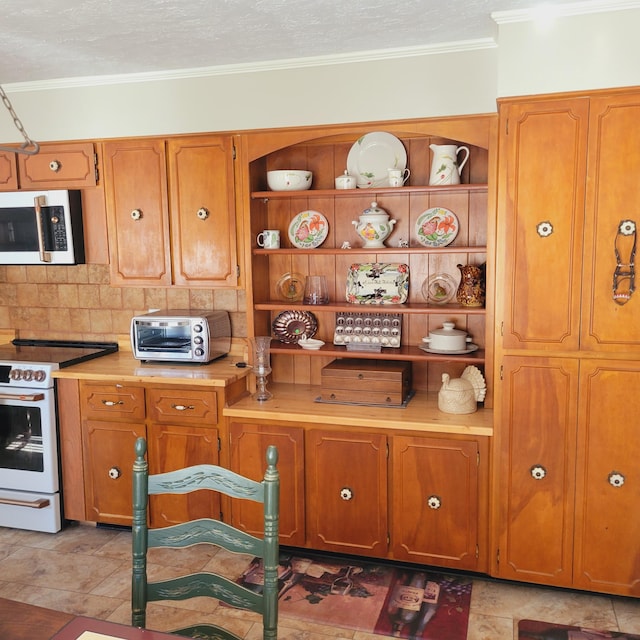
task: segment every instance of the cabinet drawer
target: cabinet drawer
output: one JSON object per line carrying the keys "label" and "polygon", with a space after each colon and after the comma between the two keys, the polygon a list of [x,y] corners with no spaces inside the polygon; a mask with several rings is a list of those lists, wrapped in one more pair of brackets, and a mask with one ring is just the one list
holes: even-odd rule
{"label": "cabinet drawer", "polygon": [[42,145],[39,153],[31,156],[19,156],[20,187],[24,189],[35,188],[83,188],[96,186],[95,153],[93,143],[69,143],[71,144]]}
{"label": "cabinet drawer", "polygon": [[145,416],[145,398],[144,389],[140,387],[127,386],[115,384],[103,384],[81,383],[80,388],[81,410],[83,418],[112,420],[113,419],[143,420]]}
{"label": "cabinet drawer", "polygon": [[170,388],[166,389],[147,389],[148,415],[151,421],[163,424],[182,424],[204,426],[217,424],[217,401],[216,392],[212,390],[190,390]]}

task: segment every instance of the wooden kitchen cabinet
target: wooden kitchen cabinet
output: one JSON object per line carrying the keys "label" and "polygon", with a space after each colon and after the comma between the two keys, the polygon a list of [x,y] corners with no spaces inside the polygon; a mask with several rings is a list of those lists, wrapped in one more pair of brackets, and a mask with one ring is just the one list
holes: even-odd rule
{"label": "wooden kitchen cabinet", "polygon": [[406,436],[391,436],[390,510],[392,550],[394,559],[430,565],[452,567],[473,571],[486,570],[486,543],[479,522],[486,521],[484,489],[487,483],[480,480],[488,465],[487,452],[481,441],[470,439]]}
{"label": "wooden kitchen cabinet", "polygon": [[0,191],[10,191],[18,189],[18,176],[16,155],[13,153],[4,151],[0,151]]}
{"label": "wooden kitchen cabinet", "polygon": [[233,138],[229,136],[203,136],[191,138],[110,141],[104,144],[106,195],[109,235],[111,281],[113,285],[149,286],[236,287],[238,274],[236,238],[233,153]]}
{"label": "wooden kitchen cabinet", "polygon": [[306,515],[308,544],[315,549],[370,556],[386,557],[388,548],[387,481],[387,438],[385,434],[373,432],[330,431],[311,429],[305,433]]}
{"label": "wooden kitchen cabinet", "polygon": [[0,191],[23,189],[34,190],[69,189],[82,189],[95,187],[98,181],[98,158],[93,142],[75,142],[73,143],[61,143],[41,144],[39,153],[32,155],[19,155],[7,152],[0,152]]}
{"label": "wooden kitchen cabinet", "polygon": [[[279,527],[280,540],[283,545],[304,547],[306,543],[304,481],[304,431],[302,427],[269,423],[260,424],[233,420],[229,429],[230,467],[236,472],[259,481],[264,477],[265,454],[268,446],[272,444],[278,447],[278,470],[280,477],[280,501],[281,505]],[[231,519],[233,526],[240,528],[252,534],[256,534],[263,530],[264,513],[261,505],[242,500],[243,504],[232,503]]]}
{"label": "wooden kitchen cabinet", "polygon": [[[640,116],[640,91],[622,90],[501,101],[498,200],[498,229],[502,229],[505,251],[498,259],[497,318],[503,338],[496,343],[496,403],[500,428],[495,441],[496,474],[493,482],[497,505],[494,532],[497,547],[493,571],[501,577],[628,595],[640,596],[640,541],[631,532],[639,525],[628,520],[635,513],[638,496],[631,460],[635,459],[635,437],[628,431],[640,410],[637,382],[640,371],[640,326],[637,320],[640,300],[637,290],[621,305],[614,299],[616,266],[634,272],[632,255],[638,221],[634,212],[640,209],[640,195],[630,176],[640,169],[640,137],[634,124]],[[619,169],[620,149],[625,149],[625,171]]]}
{"label": "wooden kitchen cabinet", "polygon": [[640,440],[637,435],[640,388],[640,370],[636,363],[613,360],[586,360],[581,363],[577,468],[576,481],[576,519],[574,585],[578,588],[636,596],[640,596],[640,552],[638,538],[640,527]]}
{"label": "wooden kitchen cabinet", "polygon": [[84,420],[83,425],[83,448],[87,519],[98,522],[130,526],[132,522],[132,481],[133,449],[137,437],[146,437],[145,423],[115,422],[103,420]]}
{"label": "wooden kitchen cabinet", "polygon": [[[246,382],[241,378],[228,387],[190,387],[186,385],[155,385],[136,383],[117,383],[95,380],[80,380],[78,387],[77,419],[72,412],[75,407],[72,385],[64,384],[65,422],[61,430],[65,451],[72,453],[81,449],[83,460],[82,477],[74,479],[84,484],[84,519],[99,522],[130,525],[132,520],[131,471],[134,459],[134,445],[136,437],[145,436],[148,442],[148,460],[151,473],[161,473],[196,464],[218,464],[220,460],[219,428],[226,397],[241,392]],[[190,519],[221,513],[220,497],[204,491],[179,496],[152,496],[150,502],[150,524],[154,527],[163,527]],[[70,511],[76,518],[81,514],[77,504],[69,504]],[[81,424],[78,434],[69,422],[75,418]]]}
{"label": "wooden kitchen cabinet", "polygon": [[[200,428],[181,424],[169,425],[150,423],[147,430],[149,472],[153,474],[162,473],[198,464],[219,464],[219,449],[218,430],[209,426]],[[210,517],[220,518],[221,509],[219,493],[203,490],[181,495],[155,495],[150,497],[150,526],[154,528],[163,527],[199,518]]]}
{"label": "wooden kitchen cabinet", "polygon": [[574,532],[574,498],[575,492],[578,379],[578,359],[524,356],[504,356],[502,363],[503,374],[502,413],[504,428],[501,436],[502,448],[495,454],[500,463],[501,491],[498,538],[499,553],[497,575],[504,578],[570,587],[573,578],[572,559]]}

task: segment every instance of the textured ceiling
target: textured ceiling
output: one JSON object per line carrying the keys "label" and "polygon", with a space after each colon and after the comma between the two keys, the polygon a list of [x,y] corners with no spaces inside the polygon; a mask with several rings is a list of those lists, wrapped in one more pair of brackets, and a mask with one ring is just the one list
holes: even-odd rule
{"label": "textured ceiling", "polygon": [[[409,47],[419,47],[496,37],[496,28],[491,12],[532,8],[535,0],[374,0],[142,0],[2,0],[0,31],[0,84],[120,74],[143,73],[257,63],[323,56],[334,56]],[[550,5],[569,4],[569,0],[549,0]]]}

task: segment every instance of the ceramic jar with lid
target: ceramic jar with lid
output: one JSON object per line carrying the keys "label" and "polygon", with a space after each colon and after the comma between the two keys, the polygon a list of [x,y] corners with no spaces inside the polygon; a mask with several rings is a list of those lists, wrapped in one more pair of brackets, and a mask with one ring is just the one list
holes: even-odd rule
{"label": "ceramic jar with lid", "polygon": [[454,322],[443,322],[442,328],[430,331],[428,337],[422,338],[423,343],[433,350],[445,352],[453,352],[462,351],[468,348],[468,344],[472,339],[465,331],[456,329]]}
{"label": "ceramic jar with lid", "polygon": [[384,241],[390,234],[397,220],[389,220],[389,215],[385,210],[378,207],[377,202],[372,202],[370,208],[365,209],[360,216],[358,221],[354,220],[352,222],[358,234],[364,242],[363,247],[368,248],[384,248]]}

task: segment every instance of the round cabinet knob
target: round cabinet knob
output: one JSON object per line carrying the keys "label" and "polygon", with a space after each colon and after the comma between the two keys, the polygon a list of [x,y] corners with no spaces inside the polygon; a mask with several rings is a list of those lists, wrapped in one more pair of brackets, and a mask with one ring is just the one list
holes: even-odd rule
{"label": "round cabinet knob", "polygon": [[130,216],[132,220],[137,221],[141,219],[142,217],[142,211],[139,209],[135,209],[131,212]]}
{"label": "round cabinet knob", "polygon": [[535,465],[531,467],[530,472],[531,476],[536,480],[541,480],[546,476],[547,472],[545,468],[541,465]]}
{"label": "round cabinet knob", "polygon": [[61,169],[62,165],[59,161],[55,160],[54,160],[49,163],[49,167],[52,172],[57,172]]}
{"label": "round cabinet knob", "polygon": [[340,498],[345,501],[349,501],[353,499],[353,492],[350,488],[346,487],[343,487],[340,491]]}
{"label": "round cabinet knob", "polygon": [[622,486],[625,482],[625,476],[619,472],[613,471],[608,475],[608,481],[613,487],[617,488]]}
{"label": "round cabinet knob", "polygon": [[435,510],[439,509],[442,505],[441,498],[435,495],[431,495],[427,500],[427,503],[428,507]]}
{"label": "round cabinet knob", "polygon": [[110,468],[108,472],[109,477],[114,480],[118,479],[122,474],[121,470],[117,467],[113,466],[115,467]]}
{"label": "round cabinet knob", "polygon": [[205,220],[209,217],[210,213],[209,212],[206,208],[203,207],[197,210],[197,217],[201,220]]}

